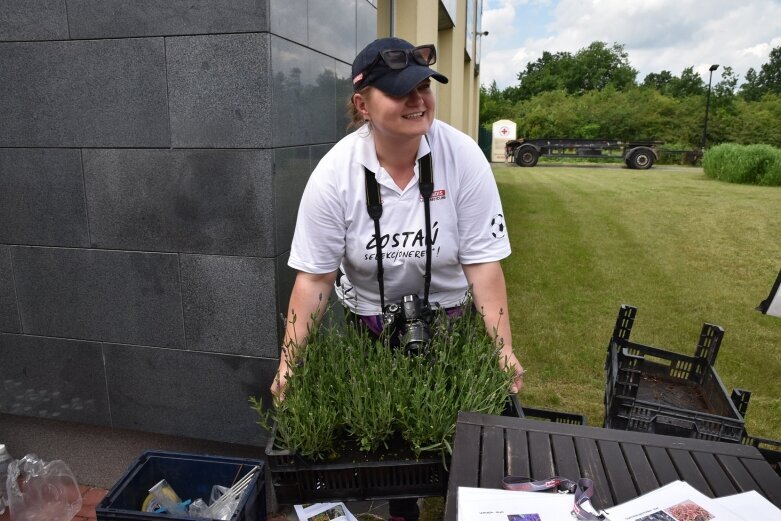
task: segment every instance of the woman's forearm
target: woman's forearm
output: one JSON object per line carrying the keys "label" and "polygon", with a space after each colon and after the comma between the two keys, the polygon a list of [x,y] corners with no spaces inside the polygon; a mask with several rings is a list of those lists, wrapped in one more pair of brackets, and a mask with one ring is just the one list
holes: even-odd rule
{"label": "woman's forearm", "polygon": [[499,361],[501,368],[510,367],[514,373],[514,380],[511,388],[511,392],[518,392],[523,384],[523,375],[524,371],[513,350],[511,329],[509,317],[508,303],[505,279],[500,263],[496,262],[463,265],[463,269],[472,291],[475,306],[483,315],[487,331],[495,338],[495,342],[500,349]]}
{"label": "woman's forearm", "polygon": [[305,345],[311,328],[315,320],[321,317],[327,305],[336,275],[336,271],[324,274],[314,274],[303,272],[298,273],[291,293],[286,320],[285,330],[277,375],[272,386],[272,393],[281,397],[285,386],[290,363],[294,356],[298,347]]}

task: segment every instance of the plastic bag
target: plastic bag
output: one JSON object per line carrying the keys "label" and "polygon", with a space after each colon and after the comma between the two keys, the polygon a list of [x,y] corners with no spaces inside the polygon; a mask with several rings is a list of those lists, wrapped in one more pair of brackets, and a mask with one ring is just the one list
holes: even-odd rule
{"label": "plastic bag", "polygon": [[164,478],[149,490],[150,493],[165,510],[167,512],[175,515],[180,514],[185,514],[189,503],[185,504],[174,490]]}
{"label": "plastic bag", "polygon": [[228,487],[217,485],[213,485],[211,492],[210,503],[211,504],[215,502],[229,490]]}
{"label": "plastic bag", "polygon": [[188,517],[194,518],[211,519],[209,515],[208,506],[206,502],[202,498],[198,498],[189,505],[187,513]]}
{"label": "plastic bag", "polygon": [[82,500],[78,484],[73,473],[62,460],[54,460],[46,463],[33,454],[28,454],[21,459],[12,461],[8,467],[8,478],[6,484],[11,521],[71,521],[81,508]]}

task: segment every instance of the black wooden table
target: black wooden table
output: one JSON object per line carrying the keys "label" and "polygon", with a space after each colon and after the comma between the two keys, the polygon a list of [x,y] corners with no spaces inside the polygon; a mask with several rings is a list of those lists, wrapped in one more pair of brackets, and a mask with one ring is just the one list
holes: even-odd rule
{"label": "black wooden table", "polygon": [[445,521],[457,521],[457,487],[500,488],[504,475],[526,476],[538,480],[560,475],[571,479],[586,477],[594,480],[595,492],[591,502],[595,508],[604,509],[624,502],[676,480],[683,480],[710,497],[720,497],[754,489],[781,509],[781,480],[755,447],[744,445],[566,424],[461,412],[458,417],[448,486]]}

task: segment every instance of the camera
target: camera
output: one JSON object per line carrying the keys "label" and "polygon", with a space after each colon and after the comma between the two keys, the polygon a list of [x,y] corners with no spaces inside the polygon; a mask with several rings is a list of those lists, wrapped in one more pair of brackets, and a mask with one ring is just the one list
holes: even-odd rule
{"label": "camera", "polygon": [[407,354],[427,354],[431,337],[430,332],[430,325],[433,315],[431,307],[428,302],[424,302],[415,294],[404,296],[399,304],[391,304],[385,307],[384,320],[386,329],[392,332],[393,337],[391,339],[392,344],[403,348]]}

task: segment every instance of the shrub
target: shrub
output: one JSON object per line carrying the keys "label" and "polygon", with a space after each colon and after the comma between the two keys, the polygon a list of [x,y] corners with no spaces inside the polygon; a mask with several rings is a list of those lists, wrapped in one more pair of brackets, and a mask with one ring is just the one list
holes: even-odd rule
{"label": "shrub", "polygon": [[703,166],[705,174],[713,178],[732,183],[754,184],[772,186],[781,186],[781,149],[768,145],[740,145],[727,143],[715,146],[706,152],[703,159]]}
{"label": "shrub", "polygon": [[775,159],[768,167],[764,175],[760,180],[759,184],[767,186],[781,186],[781,153],[778,153]]}

